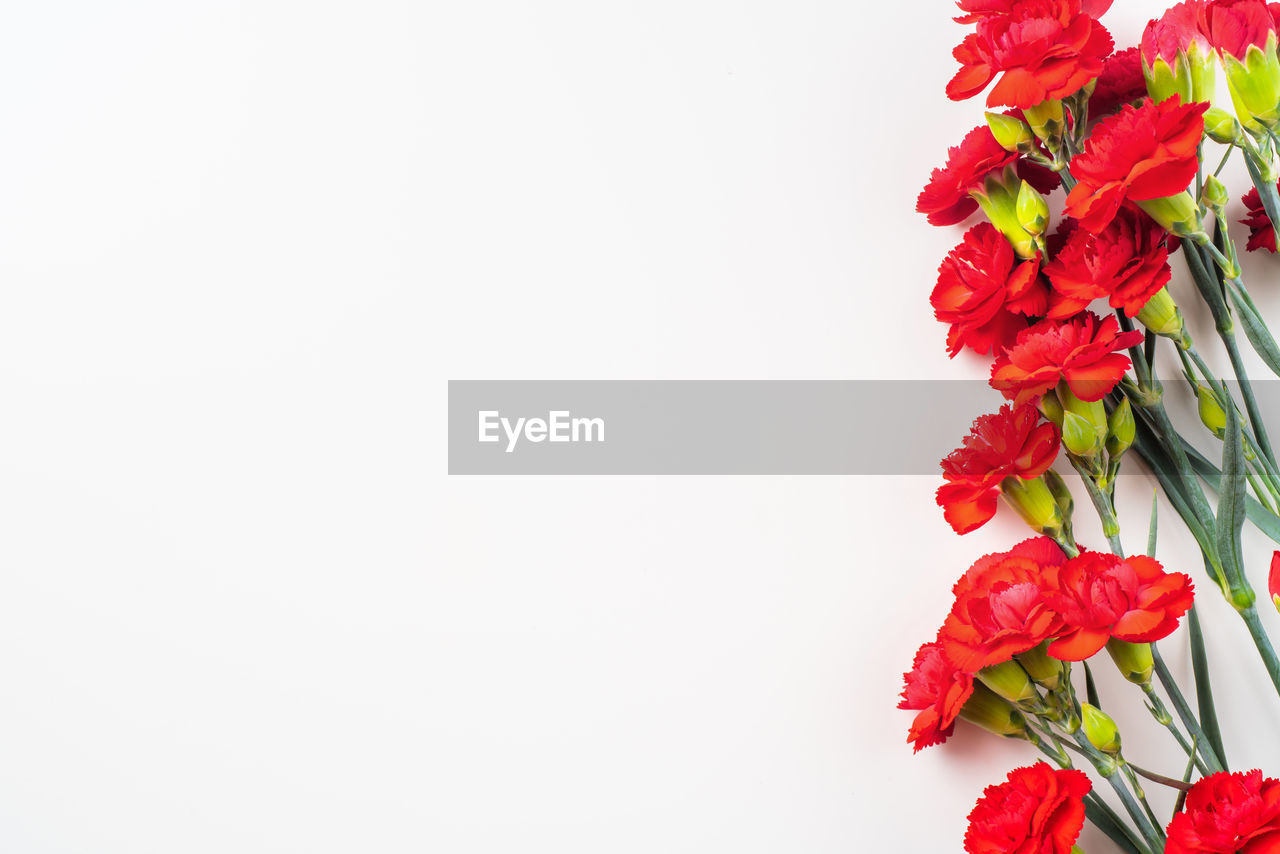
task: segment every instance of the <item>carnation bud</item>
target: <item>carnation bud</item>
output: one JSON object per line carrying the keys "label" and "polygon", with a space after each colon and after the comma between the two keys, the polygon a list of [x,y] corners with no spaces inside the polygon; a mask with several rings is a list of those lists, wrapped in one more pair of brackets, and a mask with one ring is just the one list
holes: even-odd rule
{"label": "carnation bud", "polygon": [[1047,485],[1057,504],[1064,519],[1069,524],[1073,514],[1074,502],[1073,497],[1061,475],[1053,469],[1047,469],[1043,475]]}
{"label": "carnation bud", "polygon": [[1148,64],[1146,57],[1142,56],[1142,70],[1148,92],[1155,102],[1161,102],[1175,95],[1180,97],[1182,103],[1212,101],[1216,79],[1213,53],[1202,48],[1198,42],[1193,41],[1185,50],[1179,50],[1171,65],[1163,56],[1157,56],[1153,62]]}
{"label": "carnation bud", "polygon": [[1016,117],[998,113],[986,112],[985,117],[993,136],[1001,147],[1010,152],[1018,152],[1031,145],[1035,138],[1029,126],[1024,122]]}
{"label": "carnation bud", "polygon": [[1108,421],[1105,406],[1102,400],[1091,402],[1083,401],[1074,394],[1064,380],[1057,386],[1057,396],[1064,409],[1064,418],[1062,426],[1062,442],[1073,455],[1087,458],[1097,453],[1104,445],[1108,430]]}
{"label": "carnation bud", "polygon": [[1237,116],[1244,125],[1256,131],[1274,126],[1280,118],[1280,58],[1277,54],[1277,37],[1274,31],[1268,35],[1265,50],[1253,43],[1247,47],[1243,61],[1227,53],[1223,52],[1223,62],[1232,101]]}
{"label": "carnation bud", "polygon": [[1145,684],[1149,683],[1154,667],[1152,650],[1149,643],[1132,643],[1113,638],[1107,642],[1107,650],[1117,667],[1126,679],[1137,684]]}
{"label": "carnation bud", "polygon": [[1205,180],[1202,193],[1202,197],[1207,206],[1218,211],[1222,210],[1230,200],[1230,195],[1223,182],[1213,175],[1209,175]]}
{"label": "carnation bud", "polygon": [[1273,555],[1270,566],[1268,586],[1270,595],[1274,604],[1278,611],[1280,611],[1280,551],[1275,551]]}
{"label": "carnation bud", "polygon": [[1015,661],[1010,660],[984,668],[975,677],[998,695],[1014,704],[1020,704],[1039,699],[1039,695],[1026,671]]}
{"label": "carnation bud", "polygon": [[1198,382],[1196,391],[1198,402],[1198,412],[1203,424],[1216,436],[1221,439],[1225,436],[1225,430],[1227,423],[1227,414],[1211,388]]}
{"label": "carnation bud", "polygon": [[1150,297],[1144,306],[1139,310],[1136,319],[1154,334],[1169,338],[1180,343],[1184,341],[1185,324],[1179,308],[1166,287]]}
{"label": "carnation bud", "polygon": [[1024,180],[1019,190],[1016,202],[1016,213],[1019,223],[1026,232],[1035,238],[1043,234],[1048,224],[1049,210],[1046,200],[1033,186]]}
{"label": "carnation bud", "polygon": [[1048,99],[1035,106],[1024,109],[1023,115],[1035,135],[1051,145],[1060,139],[1065,123],[1063,103],[1060,99]]}
{"label": "carnation bud", "polygon": [[1088,703],[1081,703],[1082,721],[1082,727],[1086,737],[1092,746],[1102,752],[1113,756],[1119,753],[1121,748],[1121,739],[1115,722],[1107,715],[1096,707]]}
{"label": "carnation bud", "polygon": [[1068,411],[1064,413],[1064,418],[1061,434],[1062,443],[1073,456],[1087,458],[1096,454],[1099,448],[1099,437],[1096,431],[1087,419]]}
{"label": "carnation bud", "polygon": [[981,191],[973,190],[971,194],[993,225],[1004,235],[1020,258],[1027,259],[1034,257],[1036,253],[1035,242],[1022,226],[1017,215],[1017,200],[1022,182],[1012,167],[1007,165],[1002,172],[988,176]]}
{"label": "carnation bud", "polygon": [[1033,530],[1045,535],[1050,536],[1063,530],[1065,523],[1063,515],[1053,494],[1041,477],[1024,480],[1015,476],[1008,476],[1000,484],[1001,492],[1007,503],[1014,508]]}
{"label": "carnation bud", "polygon": [[1241,131],[1239,123],[1226,111],[1216,107],[1212,107],[1204,114],[1205,128],[1206,135],[1214,141],[1223,144],[1231,144],[1238,138]]}
{"label": "carnation bud", "polygon": [[1106,449],[1112,460],[1119,459],[1133,443],[1136,433],[1136,424],[1128,397],[1122,397],[1120,402],[1113,410],[1108,419],[1108,434],[1106,442]]}
{"label": "carnation bud", "polygon": [[1135,202],[1160,225],[1172,233],[1180,237],[1200,232],[1202,228],[1198,207],[1189,192],[1184,191],[1176,195]]}
{"label": "carnation bud", "polygon": [[1067,671],[1067,665],[1058,659],[1047,655],[1047,642],[1015,656],[1016,659],[1029,676],[1039,685],[1052,692],[1057,688]]}
{"label": "carnation bud", "polygon": [[1060,428],[1063,420],[1063,409],[1061,404],[1053,390],[1049,390],[1040,398],[1039,409],[1042,415],[1048,420],[1052,422]]}
{"label": "carnation bud", "polygon": [[995,734],[1008,737],[1020,737],[1025,736],[1026,731],[1024,718],[1017,709],[979,682],[975,682],[973,693],[961,709],[960,717]]}

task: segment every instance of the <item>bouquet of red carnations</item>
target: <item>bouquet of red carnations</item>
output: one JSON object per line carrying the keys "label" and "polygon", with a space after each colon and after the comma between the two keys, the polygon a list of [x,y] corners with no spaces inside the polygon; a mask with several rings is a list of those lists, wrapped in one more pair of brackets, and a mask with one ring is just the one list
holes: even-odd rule
{"label": "bouquet of red carnations", "polygon": [[[973,28],[953,52],[962,67],[946,87],[952,100],[970,99],[988,88],[986,121],[963,138],[919,195],[917,207],[934,226],[955,226],[980,210],[983,218],[942,261],[931,299],[952,356],[966,349],[992,358],[990,385],[1008,400],[998,411],[979,417],[960,447],[945,459],[937,501],[953,530],[963,535],[993,518],[1001,496],[1038,535],[974,563],[954,585],[954,601],[935,638],[920,647],[906,675],[900,708],[916,712],[907,738],[916,750],[945,742],[959,718],[1002,736],[1024,740],[1046,757],[987,789],[969,816],[967,852],[1074,852],[1086,817],[1125,852],[1280,852],[1280,779],[1228,764],[1214,704],[1191,576],[1122,549],[1114,492],[1122,463],[1140,458],[1198,545],[1208,590],[1216,588],[1238,614],[1266,673],[1280,693],[1280,660],[1261,620],[1241,541],[1245,524],[1280,543],[1280,469],[1241,350],[1242,339],[1279,376],[1280,350],[1243,281],[1238,249],[1225,228],[1229,192],[1219,176],[1232,156],[1241,157],[1254,186],[1243,197],[1250,234],[1246,249],[1276,251],[1280,146],[1280,5],[1251,0],[1187,0],[1147,25],[1139,46],[1119,51],[1099,19],[1111,0],[960,0],[958,22]],[[1092,670],[1115,665],[1158,726],[1168,730],[1177,761],[1158,773],[1127,760],[1116,723],[1103,709]],[[1174,262],[1185,264],[1233,371],[1220,378],[1201,355],[1167,286]],[[1197,440],[1216,449],[1203,455],[1168,414],[1155,364],[1176,361],[1198,407]],[[1053,464],[1060,459],[1077,474],[1107,541],[1106,550],[1088,548],[1073,537],[1073,495]],[[1178,684],[1157,645],[1180,629],[1189,644],[1194,686]],[[1145,791],[1155,785],[1177,790],[1173,814],[1157,814]],[[1232,110],[1212,106],[1220,64]],[[1280,607],[1280,557],[1271,564],[1270,597]],[[1065,190],[1059,222],[1052,224],[1048,195]],[[1155,553],[1155,508],[1147,528],[1147,553]]]}

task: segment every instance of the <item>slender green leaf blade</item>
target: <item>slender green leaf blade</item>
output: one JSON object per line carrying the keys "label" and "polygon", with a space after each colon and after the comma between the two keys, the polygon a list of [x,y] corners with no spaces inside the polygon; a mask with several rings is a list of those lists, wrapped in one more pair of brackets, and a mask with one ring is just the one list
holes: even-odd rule
{"label": "slender green leaf blade", "polygon": [[1243,577],[1242,558],[1242,529],[1245,518],[1245,498],[1247,487],[1239,414],[1233,404],[1226,407],[1227,423],[1223,444],[1222,475],[1219,486],[1219,498],[1216,516],[1216,538],[1218,555],[1228,579],[1233,585]]}
{"label": "slender green leaf blade", "polygon": [[1195,682],[1200,724],[1210,746],[1223,766],[1227,765],[1220,727],[1214,702],[1204,639],[1197,611],[1193,604],[1188,616],[1188,624],[1193,671]]}
{"label": "slender green leaf blade", "polygon": [[1230,285],[1227,289],[1238,318],[1248,340],[1260,357],[1274,373],[1280,376],[1280,347],[1266,325],[1249,295],[1242,289]]}

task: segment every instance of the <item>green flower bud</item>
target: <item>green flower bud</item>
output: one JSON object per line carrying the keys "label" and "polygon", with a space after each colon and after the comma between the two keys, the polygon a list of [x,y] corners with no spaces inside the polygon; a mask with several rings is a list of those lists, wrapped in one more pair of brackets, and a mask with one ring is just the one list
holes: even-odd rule
{"label": "green flower bud", "polygon": [[1274,31],[1268,37],[1265,49],[1251,44],[1247,49],[1243,62],[1227,53],[1222,56],[1232,102],[1239,120],[1248,128],[1257,131],[1274,126],[1280,118],[1280,58],[1277,54],[1277,39]]}
{"label": "green flower bud", "polygon": [[1005,477],[1000,486],[1001,492],[1006,501],[1027,523],[1031,528],[1039,533],[1051,536],[1063,529],[1065,522],[1055,497],[1041,477],[1024,480],[1015,476]]}
{"label": "green flower bud", "polygon": [[1059,508],[1061,514],[1064,519],[1069,524],[1072,517],[1074,502],[1073,497],[1061,475],[1052,469],[1044,471],[1043,477]]}
{"label": "green flower bud", "polygon": [[1043,395],[1040,400],[1039,409],[1046,419],[1052,422],[1060,428],[1063,420],[1063,408],[1054,391],[1050,390]]}
{"label": "green flower bud", "polygon": [[1161,57],[1157,57],[1153,65],[1148,66],[1144,58],[1142,62],[1142,69],[1148,92],[1155,103],[1161,102],[1175,95],[1179,95],[1186,104],[1192,87],[1190,67],[1185,61],[1185,54],[1180,52],[1178,61],[1171,66]]}
{"label": "green flower bud", "polygon": [[1127,397],[1123,397],[1120,402],[1113,410],[1108,419],[1108,436],[1106,442],[1106,450],[1113,460],[1121,457],[1133,443],[1136,433],[1136,425],[1131,406]]}
{"label": "green flower bud", "polygon": [[985,668],[977,673],[976,678],[998,695],[1011,702],[1017,704],[1039,699],[1039,695],[1026,671],[1015,661],[1011,660]]}
{"label": "green flower bud", "polygon": [[1222,210],[1230,200],[1229,193],[1223,182],[1211,174],[1205,180],[1202,193],[1202,197],[1206,205],[1215,210]]}
{"label": "green flower bud", "polygon": [[1047,641],[1028,651],[1015,655],[1016,659],[1029,676],[1038,684],[1051,691],[1056,689],[1067,672],[1067,664],[1047,654]]}
{"label": "green flower bud", "polygon": [[1099,709],[1087,703],[1081,703],[1082,717],[1082,727],[1088,741],[1099,751],[1113,756],[1119,753],[1121,748],[1121,739],[1115,722],[1107,715]]}
{"label": "green flower bud", "polygon": [[1154,101],[1161,102],[1175,95],[1180,96],[1182,103],[1212,101],[1216,79],[1213,51],[1203,49],[1198,41],[1194,41],[1184,50],[1180,50],[1172,65],[1162,56],[1158,56],[1152,65],[1147,64],[1145,57],[1142,58],[1142,69],[1148,92]]}
{"label": "green flower bud", "polygon": [[1163,288],[1152,296],[1138,313],[1136,319],[1152,332],[1158,335],[1178,341],[1183,339],[1185,328],[1183,318],[1177,305],[1167,288]]}
{"label": "green flower bud", "polygon": [[1217,399],[1212,389],[1202,383],[1198,383],[1196,392],[1198,400],[1198,412],[1203,424],[1219,438],[1224,438],[1227,422],[1227,416],[1223,407]]}
{"label": "green flower bud", "polygon": [[1062,426],[1062,442],[1073,455],[1087,458],[1092,456],[1103,448],[1108,431],[1108,421],[1105,406],[1102,400],[1091,402],[1083,401],[1074,394],[1067,383],[1063,380],[1056,389],[1057,396],[1064,409],[1064,418]]}
{"label": "green flower bud", "polygon": [[993,136],[1001,147],[1010,152],[1020,151],[1032,144],[1035,138],[1030,127],[1026,123],[1015,117],[998,113],[986,112],[985,117]]}
{"label": "green flower bud", "polygon": [[1241,131],[1240,126],[1236,119],[1224,110],[1212,106],[1204,115],[1206,135],[1214,141],[1223,144],[1230,144],[1237,140]]}
{"label": "green flower bud", "polygon": [[1137,684],[1148,684],[1154,668],[1152,651],[1149,643],[1131,643],[1113,638],[1109,640],[1106,647],[1114,662],[1126,679]]}
{"label": "green flower bud", "polygon": [[1202,231],[1202,227],[1198,207],[1189,192],[1184,191],[1178,195],[1142,201],[1136,203],[1160,225],[1175,235],[1180,237]]}
{"label": "green flower bud", "polygon": [[1036,250],[1034,239],[1028,234],[1019,221],[1017,214],[1017,198],[1022,183],[1011,166],[1006,166],[1002,173],[986,177],[982,191],[974,190],[971,194],[992,224],[1004,235],[1020,258],[1027,259],[1034,257]]}
{"label": "green flower bud", "polygon": [[1015,207],[1017,219],[1024,230],[1033,237],[1043,234],[1048,225],[1049,211],[1048,205],[1044,197],[1027,182],[1023,181],[1019,190]]}
{"label": "green flower bud", "polygon": [[1077,457],[1087,458],[1096,454],[1100,447],[1099,437],[1097,432],[1088,420],[1072,412],[1066,411],[1064,417],[1061,434],[1061,442],[1071,454]]}
{"label": "green flower bud", "polygon": [[1023,110],[1024,117],[1035,135],[1046,142],[1060,138],[1065,125],[1064,111],[1062,101],[1058,99],[1049,99],[1037,105]]}
{"label": "green flower bud", "polygon": [[973,693],[960,711],[960,717],[995,734],[1008,737],[1024,737],[1026,733],[1025,722],[1021,713],[1008,702],[980,683],[975,683]]}

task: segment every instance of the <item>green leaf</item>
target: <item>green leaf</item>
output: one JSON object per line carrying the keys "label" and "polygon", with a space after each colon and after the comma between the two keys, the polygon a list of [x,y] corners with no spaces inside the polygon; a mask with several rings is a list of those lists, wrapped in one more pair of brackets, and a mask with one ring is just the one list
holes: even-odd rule
{"label": "green leaf", "polygon": [[[1259,530],[1280,545],[1280,518],[1266,508],[1252,496],[1246,496],[1246,516]],[[1185,450],[1194,469],[1216,492],[1220,488],[1221,472],[1183,439]]]}
{"label": "green leaf", "polygon": [[1101,801],[1096,799],[1096,794],[1091,794],[1085,801],[1085,810],[1087,818],[1107,836],[1129,854],[1143,854],[1146,848],[1140,848],[1128,834],[1126,828],[1100,807]]}
{"label": "green leaf", "polygon": [[1087,661],[1083,662],[1086,680],[1086,692],[1088,703],[1095,708],[1101,709],[1101,706],[1093,676],[1091,670]]}
{"label": "green leaf", "polygon": [[1250,343],[1261,358],[1274,373],[1280,376],[1280,348],[1259,313],[1256,306],[1247,292],[1231,283],[1227,289],[1238,318]]}
{"label": "green leaf", "polygon": [[1220,763],[1225,768],[1227,764],[1220,727],[1214,702],[1204,639],[1197,611],[1194,604],[1189,612],[1188,623],[1193,670],[1201,728]]}
{"label": "green leaf", "polygon": [[1149,524],[1148,542],[1146,554],[1149,556],[1154,556],[1156,552],[1157,536],[1158,501],[1158,491],[1153,488],[1153,498]]}
{"label": "green leaf", "polygon": [[1218,556],[1228,580],[1234,586],[1243,576],[1242,547],[1241,542],[1243,525],[1245,518],[1245,500],[1247,484],[1239,415],[1234,406],[1227,406],[1227,425],[1223,443],[1223,458],[1219,488],[1219,499],[1216,514],[1216,536]]}

